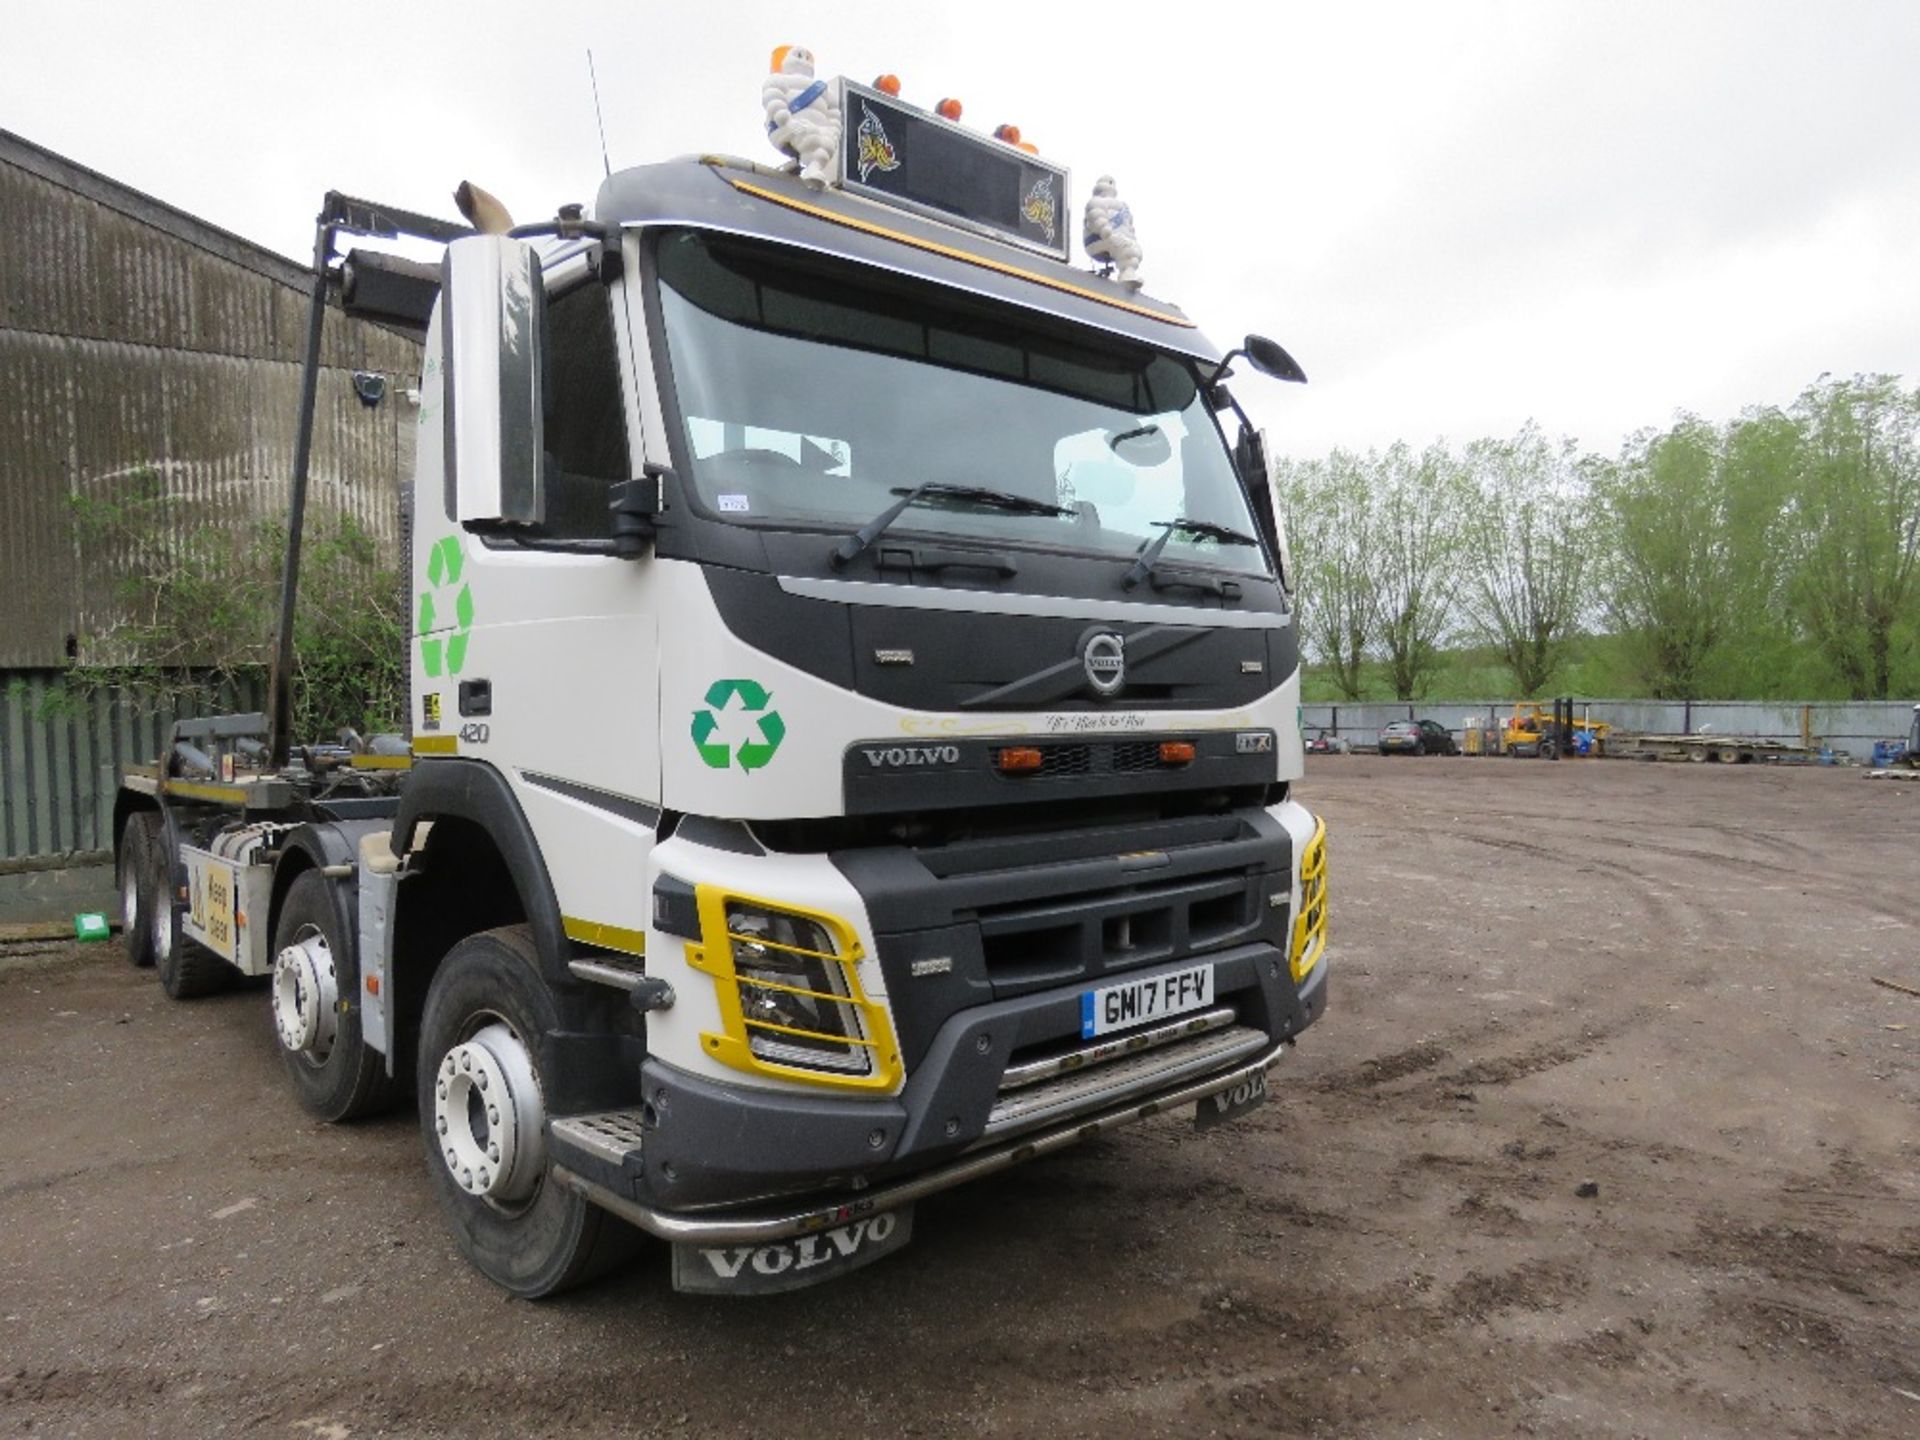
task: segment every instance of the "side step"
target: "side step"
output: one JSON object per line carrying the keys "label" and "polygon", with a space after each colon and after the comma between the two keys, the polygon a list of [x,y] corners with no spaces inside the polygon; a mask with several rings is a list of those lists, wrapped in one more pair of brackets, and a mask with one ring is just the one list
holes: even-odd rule
{"label": "side step", "polygon": [[644,1131],[641,1109],[635,1108],[555,1118],[548,1128],[556,1141],[586,1153],[619,1169],[623,1169],[629,1157],[638,1157],[642,1150]]}

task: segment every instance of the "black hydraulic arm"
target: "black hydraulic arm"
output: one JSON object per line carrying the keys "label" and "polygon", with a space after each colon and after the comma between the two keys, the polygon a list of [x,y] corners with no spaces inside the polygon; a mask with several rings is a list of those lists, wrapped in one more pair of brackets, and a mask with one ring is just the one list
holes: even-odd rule
{"label": "black hydraulic arm", "polygon": [[443,243],[474,233],[470,227],[328,191],[316,221],[313,276],[290,490],[286,546],[275,645],[269,688],[270,764],[275,770],[286,764],[291,748],[293,629],[324,320],[336,237],[343,232],[385,239],[406,235]]}

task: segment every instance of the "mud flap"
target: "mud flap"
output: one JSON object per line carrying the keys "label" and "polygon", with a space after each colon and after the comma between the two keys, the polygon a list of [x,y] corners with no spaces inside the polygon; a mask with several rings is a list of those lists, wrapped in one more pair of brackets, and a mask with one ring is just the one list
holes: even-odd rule
{"label": "mud flap", "polygon": [[1204,1131],[1232,1120],[1264,1103],[1267,1096],[1267,1072],[1263,1068],[1235,1086],[1199,1100],[1196,1105],[1195,1125],[1196,1131]]}
{"label": "mud flap", "polygon": [[794,1290],[839,1277],[904,1247],[911,1238],[913,1210],[909,1206],[860,1218],[806,1235],[755,1245],[673,1245],[673,1286],[678,1292],[729,1295],[763,1295]]}

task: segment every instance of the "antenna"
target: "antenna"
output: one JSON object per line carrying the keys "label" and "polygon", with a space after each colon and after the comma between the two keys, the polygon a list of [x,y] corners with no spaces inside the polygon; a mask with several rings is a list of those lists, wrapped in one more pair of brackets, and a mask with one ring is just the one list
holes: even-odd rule
{"label": "antenna", "polygon": [[603,156],[603,166],[606,175],[609,179],[611,175],[610,160],[608,156],[603,117],[597,83],[597,79],[591,47],[586,52],[589,68],[590,80]]}

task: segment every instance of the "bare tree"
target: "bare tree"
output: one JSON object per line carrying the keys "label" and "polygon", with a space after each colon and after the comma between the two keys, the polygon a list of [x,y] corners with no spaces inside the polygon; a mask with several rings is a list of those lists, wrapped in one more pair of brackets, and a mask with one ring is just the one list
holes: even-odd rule
{"label": "bare tree", "polygon": [[1349,452],[1336,451],[1324,461],[1289,463],[1282,472],[1283,507],[1298,574],[1298,618],[1302,639],[1314,657],[1329,668],[1336,689],[1347,699],[1360,700],[1363,688],[1362,669],[1370,643],[1377,604],[1371,549],[1372,529],[1371,500],[1362,463]]}
{"label": "bare tree", "polygon": [[1566,646],[1583,612],[1589,538],[1575,452],[1571,442],[1550,443],[1531,422],[1511,441],[1482,440],[1469,446],[1466,460],[1479,492],[1464,532],[1468,579],[1465,589],[1467,614],[1475,627],[1502,655],[1522,695],[1542,694],[1564,657]]}
{"label": "bare tree", "polygon": [[1383,454],[1368,457],[1373,477],[1372,573],[1374,577],[1377,643],[1397,698],[1413,700],[1439,664],[1440,644],[1450,626],[1461,581],[1463,525],[1472,508],[1472,492],[1460,463],[1443,447],[1435,444],[1416,457],[1405,444],[1396,444]]}

